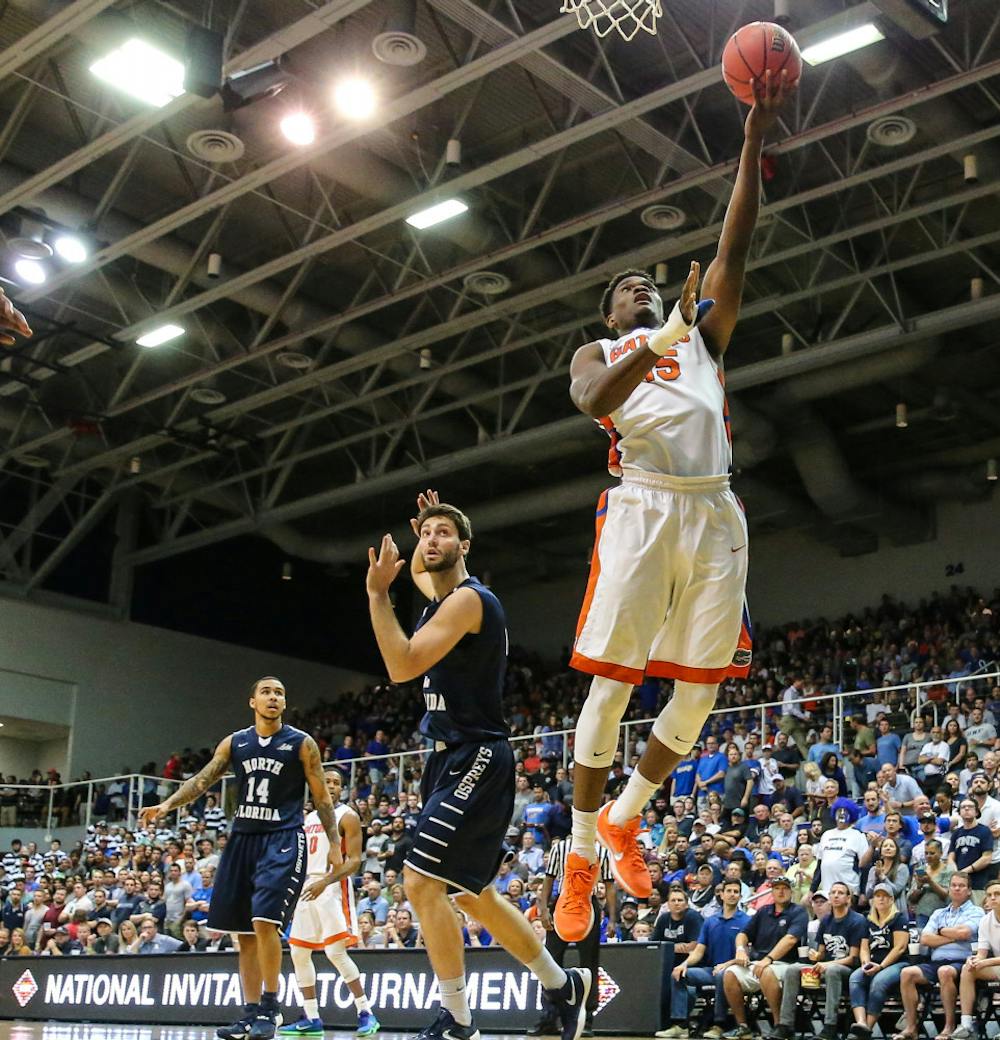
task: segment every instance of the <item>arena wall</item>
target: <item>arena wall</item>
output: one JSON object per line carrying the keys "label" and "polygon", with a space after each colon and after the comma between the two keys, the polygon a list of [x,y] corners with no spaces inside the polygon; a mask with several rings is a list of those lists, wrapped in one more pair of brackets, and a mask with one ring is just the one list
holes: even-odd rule
{"label": "arena wall", "polygon": [[[837,550],[798,530],[762,535],[751,538],[749,597],[751,613],[757,625],[771,625],[805,617],[834,616],[876,604],[885,592],[910,602],[956,585],[976,587],[988,596],[1000,583],[1000,495],[976,505],[945,501],[936,506],[936,537],[914,546],[896,547],[883,540],[878,552],[855,557],[841,557]],[[554,661],[572,639],[588,575],[587,565],[582,562],[578,572],[560,579],[521,587],[506,587],[501,577],[494,589],[504,602],[511,640],[540,652]]]}
{"label": "arena wall", "polygon": [[212,744],[228,731],[250,723],[246,694],[250,682],[264,674],[277,674],[287,685],[290,705],[308,705],[341,692],[360,688],[374,679],[367,675],[152,627],[0,598],[0,715],[68,725],[72,728],[64,777],[90,770],[94,776],[111,775],[154,759],[162,769],[165,751]]}

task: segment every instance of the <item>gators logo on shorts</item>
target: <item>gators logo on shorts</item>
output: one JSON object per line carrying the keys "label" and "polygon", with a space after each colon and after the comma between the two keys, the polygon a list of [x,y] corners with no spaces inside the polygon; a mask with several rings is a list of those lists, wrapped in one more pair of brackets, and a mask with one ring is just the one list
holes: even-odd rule
{"label": "gators logo on shorts", "polygon": [[734,654],[732,661],[732,665],[739,667],[745,667],[750,665],[752,658],[752,650],[744,648],[738,648]]}

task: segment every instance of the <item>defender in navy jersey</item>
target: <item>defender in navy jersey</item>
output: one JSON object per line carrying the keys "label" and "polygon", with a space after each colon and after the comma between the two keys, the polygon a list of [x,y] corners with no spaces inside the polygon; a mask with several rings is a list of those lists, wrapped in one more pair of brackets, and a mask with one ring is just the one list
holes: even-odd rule
{"label": "defender in navy jersey", "polygon": [[426,712],[419,728],[434,743],[421,782],[422,807],[404,869],[405,892],[417,912],[429,957],[439,981],[442,1009],[437,1019],[419,1034],[418,1040],[478,1040],[466,994],[463,938],[448,897],[453,892],[459,908],[476,919],[513,955],[536,975],[561,1019],[563,1040],[578,1040],[584,1026],[591,974],[587,969],[563,970],[545,949],[524,917],[491,886],[504,854],[503,841],[514,805],[514,761],[502,708],[502,696],[507,654],[505,615],[497,597],[467,571],[465,561],[471,545],[471,525],[464,514],[429,491],[418,498],[419,517],[412,523],[419,538],[412,571],[419,588],[432,600],[409,639],[395,617],[388,593],[404,564],[390,535],[384,537],[378,554],[370,548],[367,587],[373,629],[391,680],[405,683],[422,676]]}
{"label": "defender in navy jersey", "polygon": [[282,722],[286,701],[284,685],[277,678],[265,677],[252,685],[249,703],[254,712],[254,724],[221,740],[210,763],[163,802],[140,811],[141,825],[150,826],[165,815],[199,798],[231,768],[237,778],[238,796],[230,837],[218,866],[207,920],[208,929],[240,934],[239,964],[246,1005],[243,1016],[217,1033],[221,1040],[271,1040],[279,1023],[277,992],[281,960],[281,935],[293,911],[305,878],[306,852],[303,824],[304,790],[308,783],[313,803],[330,841],[329,863],[334,870],[343,860],[333,804],[325,783],[319,750],[311,736]]}

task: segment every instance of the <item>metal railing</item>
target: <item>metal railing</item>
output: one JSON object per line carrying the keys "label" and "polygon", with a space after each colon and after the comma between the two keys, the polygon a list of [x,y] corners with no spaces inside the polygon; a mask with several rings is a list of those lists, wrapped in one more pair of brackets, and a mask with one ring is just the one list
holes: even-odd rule
{"label": "metal railing", "polygon": [[[155,795],[155,801],[161,801],[185,781],[141,774],[128,774],[59,784],[0,784],[0,826],[24,826],[23,822],[4,824],[4,791],[25,791],[26,815],[51,832],[54,820],[64,815],[55,806],[58,791],[67,790],[79,804],[77,824],[88,828],[96,818],[122,824],[133,830],[146,797]],[[804,694],[792,702],[797,704],[833,702],[829,720],[834,729],[834,743],[842,747],[846,706],[857,698],[866,703],[883,694],[905,691],[912,696],[914,712],[927,700],[920,696],[930,687],[945,687],[958,703],[961,688],[1000,678],[997,662],[982,663],[976,672],[957,678],[948,677],[831,694]],[[324,763],[324,768],[338,768],[354,789],[361,768],[372,769],[371,763],[395,763],[397,796],[405,793],[407,762],[417,761],[430,752],[431,746],[381,755],[366,755]],[[513,744],[558,742],[558,755],[564,768],[570,763],[570,739],[575,731],[571,728],[543,733],[519,735],[511,738]],[[199,798],[199,803],[210,794],[216,797],[228,820],[233,816],[228,800],[235,795],[234,775],[226,774],[215,787]],[[650,729],[656,717],[622,722],[623,746],[627,763],[632,734]],[[759,711],[761,733],[766,733],[769,710],[781,711],[784,702],[780,699],[750,706],[755,714]],[[113,804],[111,814],[95,814],[95,795],[102,784],[106,795],[122,802]],[[714,709],[709,715],[723,715],[743,709],[726,706]],[[189,806],[175,812],[178,824],[190,811]],[[35,805],[27,806],[28,799],[38,799]],[[23,810],[18,798],[17,815]],[[378,770],[387,775],[391,770]]]}

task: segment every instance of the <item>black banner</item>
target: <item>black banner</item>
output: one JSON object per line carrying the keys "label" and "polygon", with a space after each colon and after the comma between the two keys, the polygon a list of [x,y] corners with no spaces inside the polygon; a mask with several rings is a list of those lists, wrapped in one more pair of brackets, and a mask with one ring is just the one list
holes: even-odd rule
{"label": "black banner", "polygon": [[[170,954],[156,955],[16,958],[0,961],[0,1017],[59,1021],[170,1024],[223,1024],[233,1020],[243,1005],[235,954]],[[603,966],[597,983],[599,999],[595,1028],[606,1033],[651,1034],[658,1028],[661,951],[658,945],[618,944],[602,947]],[[391,1030],[415,1030],[426,1024],[439,1005],[438,987],[424,950],[354,950],[364,988],[382,1025]],[[467,949],[468,992],[477,1025],[482,1031],[522,1033],[540,1017],[540,987],[530,973],[501,949]],[[354,1030],[357,1020],[353,998],[346,985],[321,954],[315,954],[317,996],[322,1019],[329,1028]],[[278,988],[286,1023],[300,1017],[300,994],[287,957]]]}

